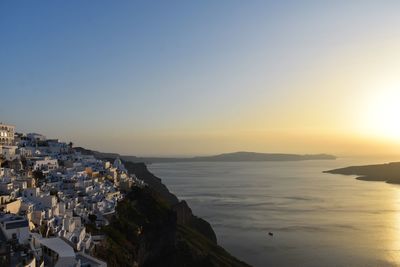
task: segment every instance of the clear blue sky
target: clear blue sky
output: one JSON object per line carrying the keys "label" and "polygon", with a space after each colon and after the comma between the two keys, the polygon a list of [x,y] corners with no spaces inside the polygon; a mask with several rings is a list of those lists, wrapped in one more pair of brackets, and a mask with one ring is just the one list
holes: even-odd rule
{"label": "clear blue sky", "polygon": [[308,107],[314,104],[316,109],[321,101],[313,101],[313,94],[322,97],[332,92],[332,88],[308,89],[310,77],[326,77],[337,67],[348,66],[348,61],[335,61],[366,48],[364,44],[383,45],[370,40],[384,40],[396,44],[400,29],[399,2],[391,1],[286,1],[183,1],[0,1],[0,86],[1,90],[0,121],[15,124],[20,132],[34,131],[92,148],[129,154],[203,154],[239,150],[280,150],[275,144],[281,141],[282,151],[301,150],[303,147],[289,148],[280,140],[267,142],[270,133],[288,128],[282,121],[297,127],[315,125],[320,118],[309,121],[310,114],[316,113],[311,109],[303,123],[295,124],[302,120],[293,115],[307,108],[296,104],[304,95]]}

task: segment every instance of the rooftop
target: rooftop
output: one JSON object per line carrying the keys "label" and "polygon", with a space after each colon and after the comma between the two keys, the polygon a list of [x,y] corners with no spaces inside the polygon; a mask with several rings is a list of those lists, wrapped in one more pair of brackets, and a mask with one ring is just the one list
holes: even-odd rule
{"label": "rooftop", "polygon": [[56,252],[59,256],[60,257],[75,257],[75,253],[72,247],[70,246],[64,241],[60,238],[58,237],[54,237],[56,238],[41,238],[37,239],[38,242],[50,249]]}

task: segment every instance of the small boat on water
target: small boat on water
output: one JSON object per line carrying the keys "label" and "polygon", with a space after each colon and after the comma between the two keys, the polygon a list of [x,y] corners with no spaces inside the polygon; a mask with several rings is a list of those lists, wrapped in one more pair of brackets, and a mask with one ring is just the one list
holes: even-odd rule
{"label": "small boat on water", "polygon": [[270,236],[271,236],[275,235],[271,232],[268,232],[269,237]]}

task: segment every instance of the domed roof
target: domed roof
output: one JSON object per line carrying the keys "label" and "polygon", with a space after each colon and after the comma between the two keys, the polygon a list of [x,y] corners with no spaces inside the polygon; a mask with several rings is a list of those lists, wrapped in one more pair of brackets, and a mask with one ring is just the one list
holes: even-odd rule
{"label": "domed roof", "polygon": [[114,166],[116,167],[122,165],[122,160],[121,162],[120,158],[116,158],[114,162]]}
{"label": "domed roof", "polygon": [[119,170],[122,171],[126,171],[125,167],[120,159],[121,158],[116,158],[118,159],[115,159],[113,166]]}

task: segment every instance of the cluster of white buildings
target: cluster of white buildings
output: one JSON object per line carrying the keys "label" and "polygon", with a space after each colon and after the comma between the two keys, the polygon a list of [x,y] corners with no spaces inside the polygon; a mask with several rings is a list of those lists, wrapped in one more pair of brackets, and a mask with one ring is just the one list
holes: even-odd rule
{"label": "cluster of white buildings", "polygon": [[72,149],[72,145],[34,133],[28,134],[20,134],[15,132],[15,126],[0,124],[0,261],[0,266],[105,266],[107,265],[103,262],[89,255],[101,236],[93,236],[87,228],[98,229],[109,223],[109,219],[115,211],[119,201],[123,199],[125,193],[133,186],[143,186],[143,182],[127,172],[121,160],[117,159],[113,162],[99,160],[90,155],[84,155]]}

